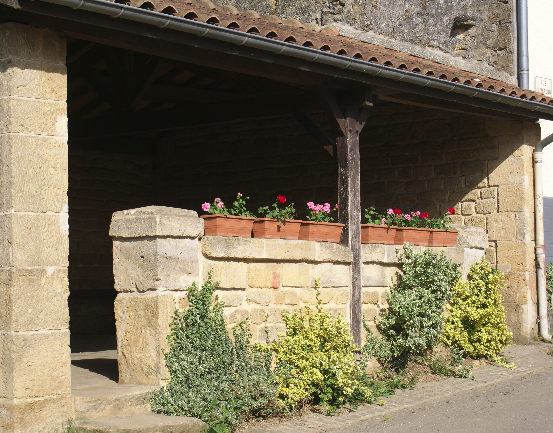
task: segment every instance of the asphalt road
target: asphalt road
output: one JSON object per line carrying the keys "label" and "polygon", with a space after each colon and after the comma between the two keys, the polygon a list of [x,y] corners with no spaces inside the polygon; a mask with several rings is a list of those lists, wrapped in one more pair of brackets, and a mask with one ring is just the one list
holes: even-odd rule
{"label": "asphalt road", "polygon": [[458,393],[440,401],[436,401],[401,410],[379,417],[355,423],[350,423],[324,430],[329,433],[382,433],[425,432],[465,433],[524,432],[553,432],[553,369],[548,369],[507,380],[494,385]]}

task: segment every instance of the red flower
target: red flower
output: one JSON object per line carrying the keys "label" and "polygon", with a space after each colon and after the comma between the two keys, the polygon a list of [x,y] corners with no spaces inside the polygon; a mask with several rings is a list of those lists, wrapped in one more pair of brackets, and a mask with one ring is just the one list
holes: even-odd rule
{"label": "red flower", "polygon": [[450,214],[454,215],[455,213],[455,209],[453,208],[449,208],[448,211]]}
{"label": "red flower", "polygon": [[421,216],[420,214],[421,219],[424,219],[429,217],[429,214],[427,213],[421,213]]}
{"label": "red flower", "polygon": [[394,214],[399,215],[401,215],[402,211],[401,213],[401,210],[397,209],[394,209]]}
{"label": "red flower", "polygon": [[279,195],[278,194],[277,199],[280,203],[285,203],[286,201],[286,200],[285,196]]}

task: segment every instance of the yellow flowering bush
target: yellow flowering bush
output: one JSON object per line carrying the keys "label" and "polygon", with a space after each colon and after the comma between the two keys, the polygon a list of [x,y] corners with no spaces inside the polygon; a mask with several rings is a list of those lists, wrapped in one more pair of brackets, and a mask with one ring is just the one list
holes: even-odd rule
{"label": "yellow flowering bush", "polygon": [[498,354],[509,342],[512,335],[507,328],[505,320],[505,310],[501,303],[503,298],[500,292],[504,287],[504,275],[490,266],[490,262],[483,260],[475,264],[470,269],[467,281],[459,279],[452,289],[454,296],[447,307],[449,314],[446,319],[442,339],[446,344],[460,349],[473,358],[485,357],[501,363],[505,364]]}
{"label": "yellow flowering bush", "polygon": [[371,390],[365,385],[364,376],[355,358],[354,351],[358,350],[354,343],[348,325],[342,316],[335,317],[331,313],[322,311],[320,304],[314,309],[306,307],[302,310],[297,310],[292,314],[282,314],[286,327],[286,334],[279,334],[278,339],[269,346],[275,353],[277,381],[279,385],[279,399],[289,408],[293,410],[308,402],[317,401],[331,411],[344,404],[370,400]]}

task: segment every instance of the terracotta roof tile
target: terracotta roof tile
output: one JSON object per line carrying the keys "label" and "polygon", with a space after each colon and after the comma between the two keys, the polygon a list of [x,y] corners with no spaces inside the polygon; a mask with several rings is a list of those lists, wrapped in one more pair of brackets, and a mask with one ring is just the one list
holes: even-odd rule
{"label": "terracotta roof tile", "polygon": [[[231,5],[217,6],[208,0],[182,0],[178,1],[164,0],[127,0],[126,4],[134,7],[153,10],[159,12],[258,35],[265,37],[325,51],[382,65],[438,78],[445,80],[537,102],[553,105],[553,98],[537,92],[520,88],[500,81],[404,53],[338,35],[338,31],[330,26],[319,30],[318,26],[304,24],[296,20],[282,20],[274,15],[261,16],[255,11],[240,11]],[[126,0],[115,0],[120,3]]]}

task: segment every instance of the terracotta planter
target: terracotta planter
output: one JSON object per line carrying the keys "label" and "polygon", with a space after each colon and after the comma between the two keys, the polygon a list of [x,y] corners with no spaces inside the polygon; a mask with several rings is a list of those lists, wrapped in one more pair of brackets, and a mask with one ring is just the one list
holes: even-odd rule
{"label": "terracotta planter", "polygon": [[302,220],[284,220],[284,222],[282,225],[278,224],[277,226],[277,230],[279,234],[280,239],[297,240],[299,239],[299,234],[301,226]]}
{"label": "terracotta planter", "polygon": [[263,218],[256,218],[253,224],[253,238],[276,239],[280,239],[280,234],[278,230],[279,222],[277,219]]}
{"label": "terracotta planter", "polygon": [[320,222],[302,221],[299,233],[299,240],[320,241],[338,243],[340,239],[340,237],[344,224]]}
{"label": "terracotta planter", "polygon": [[204,231],[206,236],[219,236],[236,237],[251,238],[253,223],[255,218],[250,217],[215,215],[202,215],[201,217],[204,221]]}
{"label": "terracotta planter", "polygon": [[452,247],[456,246],[456,243],[458,232],[457,230],[447,230],[432,229],[430,232],[430,241],[429,246],[435,246]]}
{"label": "terracotta planter", "polygon": [[393,245],[395,241],[396,227],[391,227],[379,225],[371,224],[361,224],[361,243],[384,244]]}
{"label": "terracotta planter", "polygon": [[412,245],[428,246],[430,241],[430,235],[431,229],[418,228],[410,227],[396,227],[396,234],[394,241],[395,245],[403,245],[404,243],[408,243]]}

